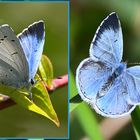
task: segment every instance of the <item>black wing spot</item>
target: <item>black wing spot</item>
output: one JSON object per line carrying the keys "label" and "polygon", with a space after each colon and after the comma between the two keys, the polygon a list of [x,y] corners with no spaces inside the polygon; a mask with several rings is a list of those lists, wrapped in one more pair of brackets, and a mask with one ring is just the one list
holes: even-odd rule
{"label": "black wing spot", "polygon": [[4,38],[7,38],[7,36],[4,36]]}
{"label": "black wing spot", "polygon": [[13,55],[18,54],[18,52],[15,52],[10,55]]}
{"label": "black wing spot", "polygon": [[116,40],[113,42],[117,42],[117,38]]}
{"label": "black wing spot", "polygon": [[2,37],[1,41],[5,40],[3,39]]}
{"label": "black wing spot", "polygon": [[14,70],[10,69],[11,72]]}
{"label": "black wing spot", "polygon": [[13,42],[16,40],[11,40]]}

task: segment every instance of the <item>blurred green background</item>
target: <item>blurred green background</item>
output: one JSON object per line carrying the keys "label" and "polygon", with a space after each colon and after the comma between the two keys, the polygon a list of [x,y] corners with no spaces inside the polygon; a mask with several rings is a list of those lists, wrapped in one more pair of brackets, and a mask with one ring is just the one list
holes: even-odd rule
{"label": "blurred green background", "polygon": [[[17,34],[19,33],[30,24],[36,21],[40,20],[44,20],[46,29],[46,36],[45,43],[44,52],[50,59],[53,65],[54,71],[54,77],[60,76],[66,74],[68,70],[67,71],[68,46],[67,41],[68,43],[68,3],[66,2],[61,3],[57,2],[44,2],[46,3],[40,2],[32,3],[30,2],[19,3],[15,2],[13,3],[0,3],[0,24],[9,24]],[[44,117],[28,111],[17,105],[8,108],[0,111],[0,137],[68,137],[68,93],[67,86],[59,89],[53,92],[50,97],[55,110],[57,114],[61,124],[60,128],[57,128],[54,123]]]}
{"label": "blurred green background", "polygon": [[[74,76],[75,77],[76,68],[81,61],[87,57],[89,57],[89,47],[91,42],[98,27],[104,18],[112,12],[118,13],[121,23],[123,34],[123,44],[124,42],[123,51],[123,61],[128,61],[128,67],[130,66],[137,65],[134,63],[140,63],[140,0],[131,1],[133,0],[105,0],[80,0],[76,1],[72,0],[71,3],[71,53],[70,57],[71,65],[71,69]],[[92,139],[90,135],[96,135],[96,129],[95,131],[91,128],[95,126],[89,126],[90,124],[83,124],[90,120],[89,114],[84,113],[83,102],[71,113],[71,139],[74,140]],[[131,121],[121,128],[116,134],[111,134],[111,132],[107,135],[112,135],[111,140],[121,140],[125,139],[130,140],[136,140]],[[105,118],[97,115],[93,109],[89,108],[88,112],[92,112],[91,116],[93,116],[93,120],[97,120],[97,124],[100,129],[101,127],[100,123],[104,121]],[[111,124],[108,123],[108,126],[102,131],[106,132]],[[112,126],[112,130],[115,129],[115,126]],[[87,104],[84,105],[87,107]],[[125,122],[125,117],[124,120]]]}

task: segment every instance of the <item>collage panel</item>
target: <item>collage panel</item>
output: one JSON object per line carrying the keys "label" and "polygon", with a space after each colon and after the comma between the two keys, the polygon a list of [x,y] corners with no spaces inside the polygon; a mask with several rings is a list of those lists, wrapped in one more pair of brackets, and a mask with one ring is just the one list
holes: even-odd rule
{"label": "collage panel", "polygon": [[140,53],[140,44],[139,40],[140,34],[140,11],[138,10],[140,6],[140,2],[128,1],[130,0],[122,1],[100,1],[92,1],[89,0],[85,1],[71,1],[70,4],[71,9],[70,10],[71,20],[70,24],[71,29],[70,36],[70,97],[70,140],[121,140],[125,139],[130,140],[138,140],[140,135],[139,118],[140,91],[139,88],[140,67],[139,63]]}
{"label": "collage panel", "polygon": [[18,139],[23,138],[56,138],[60,139],[68,138],[68,67],[68,2],[54,2],[12,2],[0,3],[0,42],[0,94],[0,123],[2,127],[0,127],[0,138],[3,139],[14,138]]}

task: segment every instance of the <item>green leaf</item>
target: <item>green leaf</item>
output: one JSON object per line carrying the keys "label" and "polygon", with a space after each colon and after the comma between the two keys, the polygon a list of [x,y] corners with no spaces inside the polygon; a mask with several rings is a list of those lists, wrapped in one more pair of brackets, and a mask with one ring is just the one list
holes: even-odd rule
{"label": "green leaf", "polygon": [[51,102],[49,95],[45,86],[45,83],[41,81],[39,82],[34,86],[36,87],[32,89],[33,93],[33,98],[36,104],[37,105],[44,111],[45,111],[47,115],[47,119],[48,118],[54,122],[59,128],[60,124],[60,123],[58,119],[57,114],[56,114]]}
{"label": "green leaf", "polygon": [[71,99],[75,96],[76,96],[78,92],[77,93],[77,88],[75,82],[74,76],[73,75],[71,71],[70,73],[70,99]]}
{"label": "green leaf", "polygon": [[77,88],[75,82],[74,77],[71,71],[70,73],[70,112],[72,112],[77,106],[81,104],[82,103],[76,102],[71,102],[77,95],[78,91],[77,93]]}
{"label": "green leaf", "polygon": [[137,138],[137,140],[140,140],[140,106],[137,106],[131,114],[132,121],[134,130]]}
{"label": "green leaf", "polygon": [[102,134],[101,134],[98,123],[95,116],[87,104],[83,102],[84,103],[80,104],[76,110],[76,114],[79,121],[83,129],[90,140],[103,140]]}
{"label": "green leaf", "polygon": [[43,55],[42,56],[39,66],[39,71],[40,75],[44,82],[45,80],[46,83],[48,88],[52,89],[53,87],[52,81],[53,77],[53,68],[52,64],[50,60],[47,56]]}
{"label": "green leaf", "polygon": [[10,98],[14,101],[19,105],[26,109],[34,112],[44,116],[53,121],[59,128],[60,124],[56,114],[54,110],[50,99],[47,91],[45,86],[44,86],[43,82],[40,81],[39,83],[38,81],[34,88],[32,88],[33,97],[33,101],[29,100],[29,98],[27,96],[28,94],[26,90],[24,89],[17,90],[16,88],[6,86],[2,85],[0,85],[0,93],[10,96]]}

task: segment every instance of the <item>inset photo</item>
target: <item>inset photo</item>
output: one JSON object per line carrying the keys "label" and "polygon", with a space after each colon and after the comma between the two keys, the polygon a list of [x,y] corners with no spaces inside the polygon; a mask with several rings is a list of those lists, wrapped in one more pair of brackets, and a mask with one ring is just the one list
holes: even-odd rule
{"label": "inset photo", "polygon": [[68,1],[62,1],[60,2],[24,2],[20,3],[14,2],[0,3],[0,11],[1,15],[0,20],[0,94],[0,123],[2,127],[0,127],[0,137],[3,138],[49,138],[64,139],[68,138],[68,90],[68,21],[69,16]]}
{"label": "inset photo", "polygon": [[140,128],[138,124],[140,124],[140,110],[139,106],[140,102],[140,43],[140,19],[138,7],[140,7],[140,2],[131,2],[127,0],[125,2],[111,1],[88,1],[71,1],[71,31],[70,64],[70,127],[70,136],[71,140],[121,140],[125,139],[129,140],[134,139],[139,139],[140,135]]}

